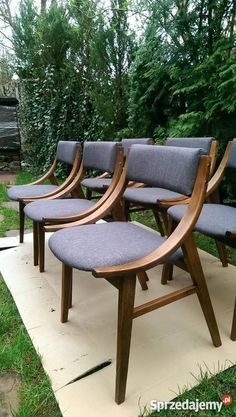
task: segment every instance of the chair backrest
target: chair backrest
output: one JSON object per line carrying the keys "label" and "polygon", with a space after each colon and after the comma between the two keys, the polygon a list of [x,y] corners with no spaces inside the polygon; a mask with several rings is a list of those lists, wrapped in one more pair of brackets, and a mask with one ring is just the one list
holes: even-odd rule
{"label": "chair backrest", "polygon": [[79,143],[75,141],[59,141],[57,147],[56,156],[56,160],[63,162],[67,163],[65,164],[73,165],[75,160],[76,154],[77,148],[78,150]]}
{"label": "chair backrest", "polygon": [[149,145],[153,144],[153,140],[150,138],[123,138],[121,142],[124,152],[124,156],[128,156],[127,155],[129,149],[132,145],[137,144]]}
{"label": "chair backrest", "polygon": [[165,145],[168,146],[173,146],[189,148],[200,148],[204,150],[206,154],[209,154],[211,149],[211,145],[212,143],[215,139],[212,137],[180,137],[170,137],[166,139]]}
{"label": "chair backrest", "polygon": [[204,154],[203,150],[199,148],[186,148],[147,145],[133,145],[130,150],[127,163],[127,179],[133,181],[142,182],[151,186],[163,188],[186,195],[191,195],[195,180],[200,156]]}
{"label": "chair backrest", "polygon": [[117,152],[117,148],[120,147],[120,144],[116,142],[101,142],[84,142],[83,153],[83,166],[88,169],[95,169],[101,171],[112,173],[114,172],[116,158]]}
{"label": "chair backrest", "polygon": [[236,169],[236,139],[233,139],[232,142],[229,158],[226,165],[226,168],[232,169]]}

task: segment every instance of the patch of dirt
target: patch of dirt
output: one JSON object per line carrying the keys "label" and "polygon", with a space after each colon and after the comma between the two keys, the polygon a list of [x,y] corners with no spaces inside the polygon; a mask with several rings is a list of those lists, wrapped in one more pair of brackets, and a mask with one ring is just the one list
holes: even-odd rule
{"label": "patch of dirt", "polygon": [[20,397],[19,393],[20,389],[21,381],[19,374],[12,372],[0,374],[0,417],[13,417],[19,408],[19,397]]}

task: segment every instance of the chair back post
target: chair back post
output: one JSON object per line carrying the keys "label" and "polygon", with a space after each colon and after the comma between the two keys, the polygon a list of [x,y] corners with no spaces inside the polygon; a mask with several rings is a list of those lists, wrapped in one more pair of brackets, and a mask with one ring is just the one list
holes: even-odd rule
{"label": "chair back post", "polygon": [[209,178],[211,178],[214,172],[216,163],[216,157],[219,144],[219,141],[217,140],[213,140],[211,144],[210,151],[209,150],[209,155],[211,158],[211,165],[209,174]]}
{"label": "chair back post", "polygon": [[210,197],[219,186],[224,176],[226,168],[227,168],[227,163],[228,163],[231,152],[232,144],[234,142],[230,141],[232,142],[228,142],[225,152],[221,161],[218,168],[215,173],[210,180],[208,184],[207,191],[207,198]]}

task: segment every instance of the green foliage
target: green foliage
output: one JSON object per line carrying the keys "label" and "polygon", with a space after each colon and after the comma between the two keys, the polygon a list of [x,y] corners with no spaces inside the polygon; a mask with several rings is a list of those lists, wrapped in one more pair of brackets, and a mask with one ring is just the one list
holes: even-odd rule
{"label": "green foliage", "polygon": [[83,140],[114,139],[116,132],[127,126],[128,80],[128,71],[133,51],[133,36],[128,27],[127,18],[127,13],[124,0],[112,2],[113,9],[108,18],[99,9],[99,2],[95,0],[72,0],[63,6],[54,2],[39,14],[32,0],[21,0],[19,15],[14,20],[14,27],[13,41],[16,55],[15,66],[20,79],[20,106],[19,111],[25,160],[38,171],[43,170],[49,165],[53,157],[58,139]]}
{"label": "green foliage", "polygon": [[235,136],[236,124],[236,101],[234,84],[236,76],[235,51],[235,21],[236,7],[234,2],[222,2],[218,0],[201,0],[182,2],[175,0],[162,0],[158,2],[151,1],[149,5],[149,22],[132,68],[129,118],[131,127],[143,135],[169,136],[213,135],[217,138],[225,141]]}

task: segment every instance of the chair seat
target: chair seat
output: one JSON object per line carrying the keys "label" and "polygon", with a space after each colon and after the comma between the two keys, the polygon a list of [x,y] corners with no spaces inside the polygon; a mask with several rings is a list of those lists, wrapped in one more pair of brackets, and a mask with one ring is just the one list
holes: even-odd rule
{"label": "chair seat", "polygon": [[[195,230],[214,238],[224,242],[234,247],[236,246],[236,239],[231,239],[226,237],[226,231],[236,231],[236,208],[219,204],[204,204],[199,218],[195,226]],[[178,205],[180,206],[175,206],[168,209],[168,213],[175,221],[179,222],[182,218],[186,209],[187,205]]]}
{"label": "chair seat", "polygon": [[21,198],[29,198],[38,196],[42,196],[46,194],[54,191],[57,190],[58,186],[49,184],[48,185],[42,184],[33,185],[17,185],[12,187],[7,191],[8,197],[12,200],[17,200]]}
{"label": "chair seat", "polygon": [[82,212],[92,207],[95,203],[91,201],[85,199],[81,199],[69,198],[71,199],[55,200],[36,201],[26,205],[24,211],[27,216],[34,221],[38,222],[42,222],[46,218],[64,217],[77,214]]}
{"label": "chair seat", "polygon": [[[64,263],[70,266],[81,270],[90,271],[98,267],[105,266],[112,266],[121,265],[138,259],[148,254],[152,251],[157,248],[164,242],[165,238],[161,237],[156,233],[147,230],[131,223],[123,222],[113,222],[111,223],[106,223],[73,227],[56,232],[49,238],[49,246],[51,250],[58,259]],[[173,263],[182,258],[182,252],[179,248],[167,261]]]}
{"label": "chair seat", "polygon": [[112,179],[110,178],[105,178],[101,179],[97,178],[87,178],[82,181],[81,184],[87,188],[93,190],[101,191],[105,191],[107,187],[109,187],[111,183]]}
{"label": "chair seat", "polygon": [[128,201],[133,203],[144,204],[156,204],[157,200],[170,199],[177,198],[183,196],[183,195],[176,192],[161,188],[152,187],[148,187],[140,188],[131,187],[126,190],[124,194],[124,198]]}

